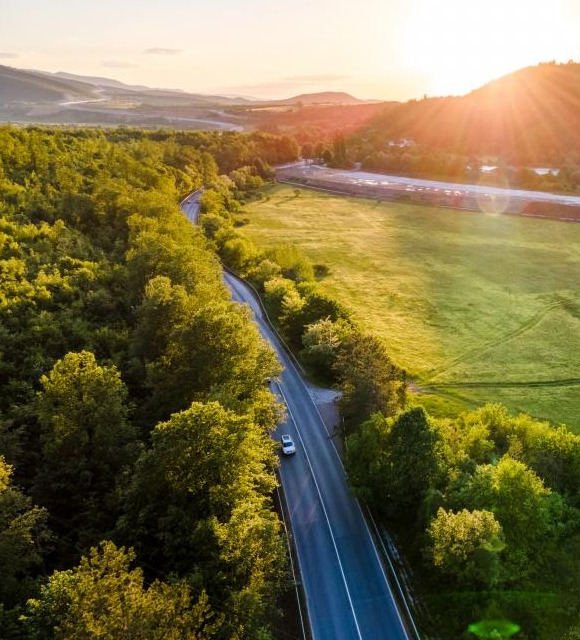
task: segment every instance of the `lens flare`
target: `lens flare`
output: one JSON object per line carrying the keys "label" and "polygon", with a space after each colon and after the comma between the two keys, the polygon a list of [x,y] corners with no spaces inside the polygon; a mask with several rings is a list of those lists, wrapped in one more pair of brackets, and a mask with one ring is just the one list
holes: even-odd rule
{"label": "lens flare", "polygon": [[[498,192],[489,192],[479,191],[476,196],[479,209],[485,213],[500,214],[506,212],[510,203],[509,191],[509,184],[505,177],[496,176],[494,182],[493,187],[499,187],[505,191]],[[479,186],[484,188],[489,185],[480,180]]]}
{"label": "lens flare", "polygon": [[507,640],[520,631],[520,627],[516,624],[505,620],[484,620],[470,625],[469,624],[468,631],[483,640]]}

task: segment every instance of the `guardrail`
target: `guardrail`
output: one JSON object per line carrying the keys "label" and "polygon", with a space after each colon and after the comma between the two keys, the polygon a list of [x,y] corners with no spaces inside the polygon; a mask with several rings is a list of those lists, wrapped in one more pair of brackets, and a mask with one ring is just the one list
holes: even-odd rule
{"label": "guardrail", "polygon": [[404,587],[393,564],[398,561],[397,557],[398,551],[394,545],[393,541],[389,538],[386,545],[381,531],[378,526],[365,500],[363,503],[367,516],[371,523],[376,536],[380,543],[383,554],[388,563],[388,567],[396,585],[398,593],[398,598],[404,609],[405,617],[409,627],[413,634],[415,640],[421,640],[421,636],[411,610],[412,606],[409,605],[408,600],[410,600],[415,604],[406,582]]}
{"label": "guardrail", "polygon": [[200,188],[190,193],[184,197],[182,201],[180,201],[179,205],[181,209],[181,206],[188,200],[193,196],[201,192],[203,192],[204,188],[205,187],[200,187]]}
{"label": "guardrail", "polygon": [[257,289],[247,280],[238,273],[220,261],[224,270],[244,284],[251,290],[269,327],[278,339],[287,355],[289,356],[293,363],[300,371],[303,376],[306,376],[306,371],[294,354],[281,335],[270,318],[266,308]]}

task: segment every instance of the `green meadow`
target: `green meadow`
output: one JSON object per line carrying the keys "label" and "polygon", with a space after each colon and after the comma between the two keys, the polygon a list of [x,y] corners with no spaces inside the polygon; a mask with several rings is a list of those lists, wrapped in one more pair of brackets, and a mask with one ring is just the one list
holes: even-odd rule
{"label": "green meadow", "polygon": [[324,280],[325,288],[352,311],[359,323],[385,340],[394,361],[409,372],[420,400],[435,414],[444,415],[491,401],[500,401],[514,412],[525,411],[536,417],[563,423],[580,432],[580,224],[502,215],[459,211],[330,195],[302,188],[297,197],[292,187],[281,185],[266,188],[263,199],[247,205],[242,215],[250,221],[242,231],[262,249],[285,242],[297,245],[315,263],[327,264],[331,272]]}

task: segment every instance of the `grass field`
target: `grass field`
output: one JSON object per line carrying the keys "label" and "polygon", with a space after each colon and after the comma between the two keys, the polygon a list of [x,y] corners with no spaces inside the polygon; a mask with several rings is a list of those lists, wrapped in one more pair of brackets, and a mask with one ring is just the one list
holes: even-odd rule
{"label": "grass field", "polygon": [[247,205],[242,215],[251,221],[241,230],[261,248],[289,242],[298,246],[316,263],[325,263],[331,271],[323,283],[329,292],[353,311],[360,324],[384,339],[394,360],[408,371],[424,393],[419,397],[434,413],[443,414],[490,401],[500,401],[513,411],[526,411],[538,417],[564,423],[580,433],[580,224],[458,211],[335,196],[304,189],[296,197],[291,187],[281,185],[267,188],[264,199]]}

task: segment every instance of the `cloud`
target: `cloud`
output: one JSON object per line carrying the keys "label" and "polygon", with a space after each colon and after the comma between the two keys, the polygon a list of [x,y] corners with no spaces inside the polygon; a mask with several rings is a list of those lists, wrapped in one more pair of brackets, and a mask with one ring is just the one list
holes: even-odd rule
{"label": "cloud", "polygon": [[0,59],[15,59],[20,57],[19,54],[10,52],[0,52]]}
{"label": "cloud", "polygon": [[155,47],[153,48],[146,49],[144,53],[148,55],[168,55],[170,56],[175,55],[179,55],[185,51],[181,49],[165,48]]}
{"label": "cloud", "polygon": [[107,60],[101,62],[101,67],[112,68],[116,68],[120,69],[125,68],[137,68],[138,65],[131,63],[123,61],[115,60]]}

